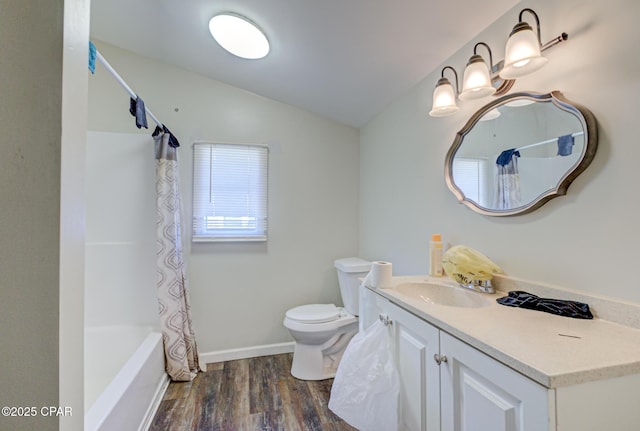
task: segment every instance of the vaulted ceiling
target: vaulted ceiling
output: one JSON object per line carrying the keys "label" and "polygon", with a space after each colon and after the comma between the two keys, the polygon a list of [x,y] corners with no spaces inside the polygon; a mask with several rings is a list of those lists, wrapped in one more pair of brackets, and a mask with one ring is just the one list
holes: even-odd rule
{"label": "vaulted ceiling", "polygon": [[[102,0],[91,0],[91,37],[147,57],[160,60],[272,99],[296,106],[352,126],[360,127],[416,84],[462,46],[518,2],[514,0],[451,0],[443,1],[421,0]],[[243,60],[228,53],[215,43],[208,32],[208,22],[216,13],[229,11],[244,15],[260,25],[271,41],[271,53],[261,60]]]}

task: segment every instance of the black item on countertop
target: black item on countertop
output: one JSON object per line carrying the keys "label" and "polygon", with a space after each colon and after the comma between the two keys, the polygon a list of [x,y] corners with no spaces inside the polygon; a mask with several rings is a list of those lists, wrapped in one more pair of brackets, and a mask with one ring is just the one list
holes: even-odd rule
{"label": "black item on countertop", "polygon": [[593,315],[590,311],[588,304],[574,301],[554,299],[542,298],[524,291],[510,291],[507,296],[495,300],[500,304],[513,307],[517,307],[541,311],[562,316],[583,319],[593,319]]}

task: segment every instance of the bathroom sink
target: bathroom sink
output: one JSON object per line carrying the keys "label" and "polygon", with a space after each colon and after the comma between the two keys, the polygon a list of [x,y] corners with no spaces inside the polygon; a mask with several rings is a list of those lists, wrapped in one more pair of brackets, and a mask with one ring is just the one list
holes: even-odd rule
{"label": "bathroom sink", "polygon": [[458,287],[437,284],[426,282],[409,282],[401,283],[392,289],[396,291],[404,296],[431,304],[446,306],[476,308],[489,306],[493,301],[489,298],[483,297],[481,293],[476,292]]}

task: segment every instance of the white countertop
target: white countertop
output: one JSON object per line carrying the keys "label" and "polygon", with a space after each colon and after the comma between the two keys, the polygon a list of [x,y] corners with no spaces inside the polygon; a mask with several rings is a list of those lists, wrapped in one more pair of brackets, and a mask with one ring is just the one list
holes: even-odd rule
{"label": "white countertop", "polygon": [[[494,299],[507,295],[505,291],[499,291],[495,294],[478,293],[469,290],[469,294],[480,295],[491,300],[487,307],[467,308],[437,305],[403,295],[393,289],[377,289],[368,287],[397,305],[525,375],[546,387],[553,388],[626,375],[640,373],[640,329],[597,317],[593,319],[580,319],[558,316],[538,311],[499,305]],[[393,287],[401,283],[428,281],[447,284],[456,289],[462,289],[446,277],[433,278],[426,276],[393,277]],[[541,295],[528,285],[518,290],[525,290],[540,296],[571,299],[567,292],[560,292],[559,296]],[[635,315],[639,313],[638,306],[626,305],[625,312]],[[575,300],[588,303],[596,317],[598,312],[583,295]],[[596,298],[595,303],[604,308],[601,298]],[[513,287],[513,282],[503,284]],[[550,293],[545,287],[544,293]]]}

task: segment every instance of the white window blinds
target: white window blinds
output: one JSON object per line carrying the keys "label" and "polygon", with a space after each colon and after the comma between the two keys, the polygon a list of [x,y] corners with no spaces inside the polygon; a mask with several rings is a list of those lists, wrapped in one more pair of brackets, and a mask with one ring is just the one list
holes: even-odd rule
{"label": "white window blinds", "polygon": [[192,241],[266,241],[267,237],[268,154],[268,147],[252,145],[203,143],[199,142],[194,144]]}
{"label": "white window blinds", "polygon": [[481,205],[486,205],[487,197],[487,184],[484,182],[487,181],[487,168],[486,160],[475,158],[462,158],[458,157],[454,159],[452,166],[453,175],[456,184],[463,192],[467,199],[472,200]]}

